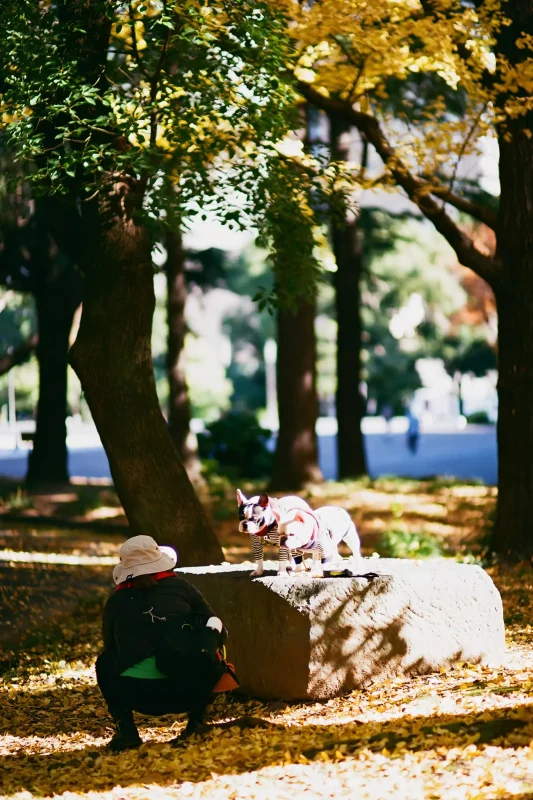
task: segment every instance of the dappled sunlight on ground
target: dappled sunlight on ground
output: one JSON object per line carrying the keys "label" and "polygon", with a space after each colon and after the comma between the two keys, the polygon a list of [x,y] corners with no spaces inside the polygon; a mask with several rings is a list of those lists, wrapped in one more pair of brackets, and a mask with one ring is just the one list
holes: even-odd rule
{"label": "dappled sunlight on ground", "polygon": [[[104,748],[111,734],[110,721],[95,684],[93,663],[100,646],[101,609],[111,586],[110,566],[126,533],[111,534],[26,527],[1,531],[0,591],[2,606],[0,621],[0,667],[4,680],[0,692],[0,785],[5,796],[19,800],[56,796],[71,800],[133,800],[152,797],[200,800],[265,800],[314,798],[395,798],[409,800],[447,798],[463,800],[527,797],[533,787],[533,571],[527,563],[508,571],[488,570],[502,593],[507,625],[507,652],[503,666],[458,665],[429,676],[386,680],[327,702],[295,703],[249,701],[245,698],[219,696],[210,712],[214,726],[206,736],[177,749],[168,744],[185,726],[184,716],[153,718],[137,716],[144,744],[139,751],[108,756]],[[435,534],[464,548],[483,533],[494,503],[494,490],[486,487],[383,479],[372,483],[334,484],[313,488],[308,496],[313,506],[337,503],[349,509],[360,529],[367,554],[372,553],[380,531]],[[228,562],[250,561],[249,539],[236,531],[236,503],[230,489],[210,505]],[[247,714],[267,726],[248,729],[215,726]],[[92,506],[95,500],[86,495],[82,503]],[[64,500],[79,509],[77,498]],[[22,651],[16,646],[23,638],[26,644]]]}
{"label": "dappled sunlight on ground", "polygon": [[[389,531],[429,535],[438,539],[445,549],[474,551],[477,540],[486,532],[493,514],[496,496],[496,488],[473,484],[465,484],[445,478],[421,481],[393,478],[380,478],[373,481],[365,479],[340,483],[328,482],[311,486],[302,494],[314,508],[329,504],[340,505],[348,510],[356,523],[366,556],[380,550],[380,538]],[[45,522],[48,516],[66,526],[70,523],[98,526],[106,523],[110,530],[101,529],[99,549],[94,555],[114,555],[127,531],[127,523],[113,488],[93,481],[71,486],[69,490],[28,496],[14,481],[2,481],[0,485],[0,514],[8,512],[12,523],[14,514],[31,526],[33,520],[35,529],[24,538],[19,530],[10,532],[19,542],[9,540],[10,531],[0,532],[0,545],[12,550],[73,551],[76,538],[73,531],[62,532],[58,530],[38,533],[35,521]],[[210,497],[205,497],[206,505],[228,560],[233,563],[249,559],[251,554],[249,538],[237,531],[237,507],[234,488],[227,479],[219,477],[214,491]],[[242,489],[251,495],[265,487],[244,483]],[[80,545],[82,551],[94,537],[91,532]],[[82,531],[75,534],[83,539]]]}
{"label": "dappled sunlight on ground", "polygon": [[[211,722],[216,723],[246,714],[270,723],[269,727],[247,730],[215,728],[204,738],[192,740],[185,748],[174,749],[167,743],[183,729],[184,717],[138,718],[140,731],[145,743],[140,751],[108,756],[103,748],[111,733],[107,714],[95,686],[91,663],[98,646],[100,606],[96,603],[75,619],[59,641],[53,638],[34,647],[5,675],[0,723],[2,785],[7,795],[21,798],[86,795],[90,798],[141,797],[212,798],[383,797],[392,792],[393,798],[494,798],[523,793],[533,786],[533,675],[529,650],[522,649],[525,640],[531,641],[531,628],[519,626],[509,629],[510,665],[499,668],[462,664],[438,674],[411,679],[388,680],[343,697],[320,703],[264,703],[219,696],[211,711]],[[527,615],[530,609],[509,607],[532,576],[517,570],[504,576],[506,613]]]}

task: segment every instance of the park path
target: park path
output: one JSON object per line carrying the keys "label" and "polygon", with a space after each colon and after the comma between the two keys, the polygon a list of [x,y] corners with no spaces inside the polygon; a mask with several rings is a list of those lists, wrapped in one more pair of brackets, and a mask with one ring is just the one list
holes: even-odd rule
{"label": "park path", "polygon": [[[422,433],[418,452],[414,455],[407,450],[404,434],[371,433],[365,436],[370,475],[374,478],[386,475],[397,475],[416,478],[438,475],[452,476],[461,479],[478,479],[491,486],[497,483],[497,463],[496,432],[494,426],[477,426],[461,432],[437,433]],[[72,476],[110,479],[110,470],[104,450],[100,445],[91,447],[69,448],[69,465]],[[332,435],[318,435],[320,467],[326,479],[336,479],[336,437]],[[0,476],[23,477],[26,471],[27,451],[0,450]]]}

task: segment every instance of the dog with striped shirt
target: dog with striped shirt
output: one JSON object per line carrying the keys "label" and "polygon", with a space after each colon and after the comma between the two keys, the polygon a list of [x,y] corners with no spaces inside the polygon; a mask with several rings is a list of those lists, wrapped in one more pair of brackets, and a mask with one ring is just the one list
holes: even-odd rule
{"label": "dog with striped shirt", "polygon": [[256,562],[256,568],[251,574],[252,578],[262,576],[264,570],[263,551],[265,541],[275,546],[279,551],[279,560],[278,575],[286,575],[294,567],[295,571],[302,571],[306,569],[302,554],[298,552],[291,553],[285,545],[280,544],[278,529],[278,524],[282,515],[286,516],[296,509],[311,510],[307,502],[298,496],[287,496],[279,499],[271,497],[265,493],[248,498],[237,488],[237,498],[239,514],[239,532],[248,533],[251,541],[253,555]]}

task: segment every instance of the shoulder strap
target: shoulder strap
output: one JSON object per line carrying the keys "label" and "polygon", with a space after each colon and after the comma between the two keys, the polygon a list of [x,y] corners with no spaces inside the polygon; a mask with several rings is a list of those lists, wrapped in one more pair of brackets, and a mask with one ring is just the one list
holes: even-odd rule
{"label": "shoulder strap", "polygon": [[[173,570],[168,570],[153,574],[154,579],[157,581],[170,577],[175,577],[175,574]],[[115,587],[115,592],[125,589],[135,588],[135,585],[133,581],[125,581]]]}

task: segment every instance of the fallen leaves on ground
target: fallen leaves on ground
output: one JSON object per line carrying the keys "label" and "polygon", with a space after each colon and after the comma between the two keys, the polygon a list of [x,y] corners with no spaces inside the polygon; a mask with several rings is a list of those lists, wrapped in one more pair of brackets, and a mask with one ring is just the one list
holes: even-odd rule
{"label": "fallen leaves on ground", "polygon": [[385,681],[328,702],[294,704],[249,702],[233,697],[219,697],[210,711],[213,724],[247,715],[273,723],[264,728],[214,727],[208,735],[177,749],[167,743],[184,727],[184,717],[138,718],[140,731],[145,743],[140,750],[109,756],[104,749],[111,732],[108,716],[94,681],[93,662],[99,646],[101,601],[88,605],[46,640],[21,653],[16,664],[5,673],[0,708],[0,785],[5,796],[25,800],[49,796],[101,798],[225,798],[396,798],[491,798],[521,796],[533,790],[533,687],[531,607],[532,569],[520,567],[494,577],[502,592],[507,618],[512,620],[508,630],[508,656],[504,667],[459,664],[439,674]]}
{"label": "fallen leaves on ground", "polygon": [[[508,650],[504,666],[457,665],[430,676],[383,681],[329,702],[290,704],[279,702],[263,703],[220,695],[211,709],[212,728],[208,735],[177,749],[168,744],[185,726],[185,716],[153,718],[137,716],[144,744],[140,750],[109,756],[104,748],[112,733],[109,717],[96,687],[93,664],[100,645],[101,604],[110,586],[108,558],[116,553],[123,537],[28,529],[2,532],[0,546],[30,555],[0,562],[0,669],[4,678],[0,693],[0,795],[18,800],[59,797],[69,800],[130,800],[156,798],[203,800],[313,800],[317,798],[408,800],[474,800],[533,796],[533,570],[526,564],[505,572],[489,571],[501,591],[506,615]],[[458,540],[480,532],[495,499],[492,488],[384,480],[348,488],[339,484],[313,490],[312,505],[338,502],[350,508],[368,536],[394,518],[396,526],[448,525]],[[235,534],[235,522],[228,520],[231,537],[223,538],[229,560],[249,559],[249,545]],[[247,715],[270,724],[265,727],[244,728],[216,726]],[[27,641],[23,651],[5,646],[23,635]],[[56,553],[70,556],[59,563],[48,555]],[[74,563],[77,557],[91,556],[89,564]],[[441,506],[450,511],[444,520]]]}

